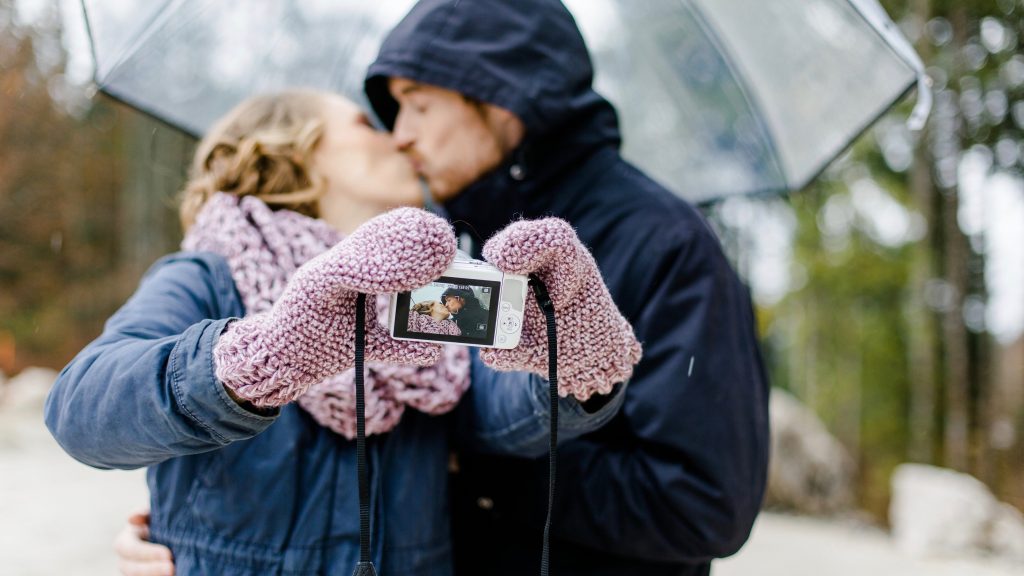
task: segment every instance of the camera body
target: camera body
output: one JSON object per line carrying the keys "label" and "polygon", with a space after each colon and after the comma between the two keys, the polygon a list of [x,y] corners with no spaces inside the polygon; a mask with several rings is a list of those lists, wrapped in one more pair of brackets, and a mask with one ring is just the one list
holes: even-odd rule
{"label": "camera body", "polygon": [[471,346],[511,349],[519,343],[526,302],[528,278],[522,275],[506,274],[488,263],[474,259],[460,251],[451,265],[439,278],[427,285],[411,291],[392,294],[389,305],[388,326],[390,334],[394,339],[450,343],[456,343]]}

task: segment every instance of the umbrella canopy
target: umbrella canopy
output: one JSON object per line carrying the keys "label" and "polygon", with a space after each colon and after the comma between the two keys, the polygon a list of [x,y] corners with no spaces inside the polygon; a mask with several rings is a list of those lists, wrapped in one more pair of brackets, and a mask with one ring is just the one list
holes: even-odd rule
{"label": "umbrella canopy", "polygon": [[[917,85],[920,98],[910,121],[913,127],[922,125],[930,104],[922,63],[875,0],[566,0],[594,56],[596,88],[620,110],[625,156],[689,200],[700,203],[731,195],[789,191],[803,188],[871,124]],[[413,4],[413,0],[309,0],[250,0],[243,2],[188,0],[82,0],[93,46],[97,85],[105,92],[193,135],[200,135],[217,118],[245,97],[259,92],[298,86],[328,89],[362,102],[363,76],[385,34]]]}

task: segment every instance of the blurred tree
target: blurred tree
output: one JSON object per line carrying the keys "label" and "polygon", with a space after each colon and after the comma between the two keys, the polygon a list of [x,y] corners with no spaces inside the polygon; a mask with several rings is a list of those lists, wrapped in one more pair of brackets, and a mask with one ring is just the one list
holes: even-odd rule
{"label": "blurred tree", "polygon": [[[992,194],[988,179],[994,174],[1014,175],[1017,195],[1024,195],[1021,183],[1024,117],[1024,63],[1019,40],[1024,31],[1024,4],[1010,0],[908,0],[883,2],[918,49],[934,82],[935,106],[926,131],[911,135],[902,123],[909,111],[909,102],[878,124],[817,182],[787,199],[796,218],[792,267],[807,275],[781,300],[762,309],[765,345],[775,383],[791,389],[812,406],[859,459],[862,503],[880,518],[885,518],[890,470],[902,460],[929,462],[967,471],[986,481],[1000,495],[1024,507],[1024,445],[1020,438],[1024,416],[1024,344],[1018,327],[1016,344],[1004,345],[994,338],[985,320],[999,314],[989,303],[986,273],[990,227],[1001,215],[985,213],[980,195]],[[983,158],[981,173],[967,164]],[[725,237],[735,244],[736,231],[726,232]]]}
{"label": "blurred tree", "polygon": [[[189,140],[178,133],[169,136],[169,145],[161,137],[167,130],[102,98],[81,111],[66,104],[65,94],[71,89],[63,74],[66,60],[62,44],[60,17],[56,4],[49,5],[30,22],[19,22],[16,2],[0,0],[0,369],[10,373],[32,364],[60,367],[100,331],[103,323],[130,293],[145,267],[157,256],[173,247],[178,228],[167,190],[178,185]],[[152,162],[154,154],[174,150],[172,178],[162,164]]]}
{"label": "blurred tree", "polygon": [[[923,402],[914,421],[924,423],[929,409],[943,432],[941,441],[932,444],[931,459],[921,457],[927,454],[926,439],[911,456],[968,471],[1006,492],[1011,484],[1000,479],[991,448],[997,383],[993,357],[1000,347],[985,324],[988,301],[986,273],[986,243],[997,214],[972,215],[978,205],[985,206],[988,201],[979,197],[992,194],[988,178],[994,173],[1021,174],[1021,141],[1024,112],[1020,100],[1024,78],[1024,58],[1020,55],[1021,5],[1011,0],[945,1],[914,0],[907,6],[891,6],[893,12],[904,15],[903,24],[917,36],[917,45],[935,82],[936,109],[928,131],[916,141],[915,162],[910,174],[913,208],[927,218],[929,234],[920,244],[919,273],[910,289],[930,306],[937,316],[923,319],[922,326],[940,324],[933,347],[926,342],[920,348],[922,365],[914,367],[926,381],[915,385]],[[964,168],[970,157],[979,155],[989,158],[982,184],[969,181],[977,177]],[[939,374],[933,385],[926,382],[929,372]],[[1020,403],[1003,408],[1021,411]],[[988,309],[988,318],[999,312]]]}

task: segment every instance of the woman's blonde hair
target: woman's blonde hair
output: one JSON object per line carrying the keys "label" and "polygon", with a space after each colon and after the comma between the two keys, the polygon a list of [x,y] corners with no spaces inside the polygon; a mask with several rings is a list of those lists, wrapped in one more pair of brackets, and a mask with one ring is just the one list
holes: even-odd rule
{"label": "woman's blonde hair", "polygon": [[432,311],[434,305],[434,301],[425,301],[414,304],[411,309],[413,311],[421,314],[425,314],[429,315]]}
{"label": "woman's blonde hair", "polygon": [[224,192],[240,197],[255,196],[273,208],[287,208],[312,217],[318,217],[318,200],[325,190],[324,182],[312,167],[311,156],[324,130],[324,95],[310,90],[295,90],[251,97],[238,105],[213,126],[197,147],[188,180],[182,193],[180,216],[183,227],[187,230],[209,198],[216,192]]}

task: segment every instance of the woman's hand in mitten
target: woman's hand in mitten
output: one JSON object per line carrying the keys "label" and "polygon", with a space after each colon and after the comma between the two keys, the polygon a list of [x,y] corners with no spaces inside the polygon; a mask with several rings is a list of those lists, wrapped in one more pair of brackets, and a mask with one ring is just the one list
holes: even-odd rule
{"label": "woman's hand in mitten", "polygon": [[[608,394],[616,383],[627,380],[641,357],[641,347],[628,321],[621,315],[601,277],[595,260],[566,221],[554,217],[540,220],[514,222],[489,240],[482,251],[486,260],[504,272],[527,275],[535,273],[546,286],[555,310],[557,333],[557,362],[559,392],[562,397],[570,395],[585,402],[593,393]],[[531,294],[526,304],[520,345],[512,350],[486,349],[479,354],[485,363],[498,370],[524,370],[548,377],[548,342],[545,317]]]}
{"label": "woman's hand in mitten", "polygon": [[[368,221],[328,251],[309,261],[295,272],[282,294],[269,311],[232,322],[221,335],[213,351],[217,377],[240,398],[257,406],[279,406],[298,398],[314,383],[354,366],[356,293],[377,294],[410,290],[426,284],[440,276],[453,260],[456,250],[456,241],[451,227],[443,219],[418,209],[402,207]],[[367,361],[420,365],[429,365],[439,361],[440,345],[393,340],[378,322],[374,297],[366,298],[366,338],[365,357]]]}

